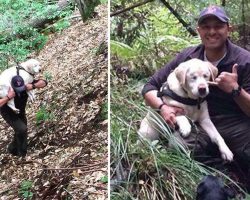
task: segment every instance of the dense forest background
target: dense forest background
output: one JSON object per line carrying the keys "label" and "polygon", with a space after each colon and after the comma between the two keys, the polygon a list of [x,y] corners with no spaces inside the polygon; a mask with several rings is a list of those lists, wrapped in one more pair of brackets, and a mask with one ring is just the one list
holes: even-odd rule
{"label": "dense forest background", "polygon": [[[246,0],[238,1],[216,0],[204,0],[206,1],[188,0],[112,0],[111,3],[111,28],[110,32],[111,66],[111,199],[158,199],[191,200],[195,199],[195,194],[197,186],[205,174],[213,174],[221,177],[226,184],[233,186],[237,195],[235,199],[248,198],[241,189],[245,187],[234,180],[230,180],[226,173],[214,169],[210,169],[192,160],[192,156],[189,151],[183,150],[181,146],[177,144],[175,150],[167,149],[163,141],[159,141],[152,144],[148,144],[138,145],[137,131],[141,120],[148,111],[141,95],[141,90],[148,77],[170,60],[179,52],[183,49],[190,46],[199,44],[200,40],[196,32],[196,22],[200,12],[204,8],[209,5],[218,5],[223,6],[230,18],[230,22],[233,27],[233,31],[230,36],[231,40],[245,49],[250,50],[250,1]],[[162,129],[168,140],[171,136],[171,132],[166,128],[166,125],[162,125]]]}
{"label": "dense forest background", "polygon": [[[232,40],[243,47],[243,48],[250,49],[250,26],[249,1],[243,0],[239,2],[229,1],[214,1],[210,0],[206,1],[197,1],[179,0],[167,1],[163,0],[155,1],[151,0],[141,1],[112,0],[111,3],[111,50],[113,56],[112,63],[118,60],[127,63],[122,66],[126,66],[131,70],[139,69],[141,77],[145,71],[145,75],[149,75],[157,68],[165,63],[170,59],[178,52],[185,47],[196,44],[200,42],[195,29],[198,15],[201,10],[208,5],[214,4],[224,6],[227,13],[234,28],[231,37]],[[116,63],[111,66],[115,67]]]}

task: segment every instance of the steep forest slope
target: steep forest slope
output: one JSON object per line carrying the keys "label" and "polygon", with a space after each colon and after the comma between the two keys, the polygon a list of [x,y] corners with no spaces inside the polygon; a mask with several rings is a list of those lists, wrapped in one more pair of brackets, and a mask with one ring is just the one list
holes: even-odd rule
{"label": "steep forest slope", "polygon": [[72,17],[70,27],[59,33],[51,34],[46,46],[39,52],[30,56],[41,61],[43,68],[43,72],[49,83],[47,87],[36,91],[36,99],[34,103],[29,102],[27,108],[29,142],[28,153],[25,158],[18,158],[7,154],[7,146],[13,137],[13,132],[0,117],[0,128],[1,132],[0,139],[0,199],[39,199],[107,199],[107,167],[108,159],[107,108],[108,72],[107,52],[108,24],[107,5],[101,5],[96,8],[97,15],[85,22],[78,18]]}

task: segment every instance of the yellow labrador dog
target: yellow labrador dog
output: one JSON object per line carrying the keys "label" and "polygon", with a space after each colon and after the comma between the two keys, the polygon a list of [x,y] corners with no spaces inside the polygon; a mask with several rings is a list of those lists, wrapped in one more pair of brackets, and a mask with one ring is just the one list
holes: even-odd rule
{"label": "yellow labrador dog", "polygon": [[[192,59],[182,63],[169,75],[166,83],[162,87],[160,93],[162,97],[163,102],[168,105],[183,108],[187,116],[181,115],[176,117],[177,125],[178,125],[181,136],[186,137],[190,134],[191,130],[191,125],[187,117],[195,122],[199,122],[200,126],[204,129],[212,141],[213,142],[218,145],[221,155],[224,160],[231,161],[233,160],[233,154],[228,147],[210,119],[207,106],[207,103],[204,98],[208,95],[209,91],[208,83],[210,79],[214,80],[218,73],[218,69],[210,63],[197,59]],[[158,129],[152,119],[152,114],[148,113],[146,117],[142,121],[138,133],[142,138],[150,140],[157,140],[159,137],[159,131],[155,130]]]}
{"label": "yellow labrador dog", "polygon": [[[24,82],[24,84],[23,86],[25,91],[25,85],[29,83],[32,83],[34,79],[34,76],[40,72],[41,70],[41,66],[39,61],[35,59],[30,59],[16,66],[11,67],[3,71],[0,76],[0,98],[7,96],[9,88],[11,87],[11,81],[13,77],[17,75],[17,71],[22,78]],[[11,99],[7,104],[14,112],[19,113],[19,109],[16,108],[14,103],[14,99]],[[34,101],[35,96],[34,95],[34,91],[32,90],[28,91],[27,92],[27,93],[31,101]]]}

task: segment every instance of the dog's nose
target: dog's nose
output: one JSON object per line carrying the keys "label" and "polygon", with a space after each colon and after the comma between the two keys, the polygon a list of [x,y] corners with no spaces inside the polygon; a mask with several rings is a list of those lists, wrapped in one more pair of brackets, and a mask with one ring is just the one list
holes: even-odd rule
{"label": "dog's nose", "polygon": [[204,96],[206,95],[206,87],[202,85],[203,86],[199,86],[198,89],[199,95]]}

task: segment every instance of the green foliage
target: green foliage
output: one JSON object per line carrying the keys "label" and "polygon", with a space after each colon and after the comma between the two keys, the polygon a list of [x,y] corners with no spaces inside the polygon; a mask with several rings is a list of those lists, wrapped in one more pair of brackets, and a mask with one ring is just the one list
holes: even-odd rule
{"label": "green foliage", "polygon": [[[113,68],[115,69],[119,66],[127,66],[132,73],[134,77],[144,78],[153,74],[155,70],[161,67],[168,62],[178,53],[185,48],[188,47],[199,44],[201,42],[199,38],[191,36],[187,30],[168,9],[163,4],[158,1],[154,1],[120,14],[111,18],[111,44],[111,63]],[[184,21],[194,30],[197,26],[196,22],[200,11],[205,7],[212,4],[220,4],[220,1],[214,0],[203,1],[179,0],[170,0],[169,3],[177,12]],[[111,12],[113,11],[121,10],[136,3],[136,1],[120,0],[111,1]],[[226,9],[231,17],[232,23],[236,23],[241,18],[231,12],[240,11],[240,4],[234,5],[231,2],[227,2]],[[236,31],[233,34],[233,38],[240,38]]]}
{"label": "green foliage", "polygon": [[55,31],[57,32],[61,31],[70,26],[70,24],[68,20],[62,19],[64,20],[61,20],[54,24]]}
{"label": "green foliage", "polygon": [[33,182],[28,180],[24,180],[24,182],[23,180],[20,186],[19,192],[18,192],[22,197],[24,199],[32,199],[33,195],[33,192],[31,192],[31,187],[32,189]]}
{"label": "green foliage", "polygon": [[[191,36],[187,30],[165,6],[159,1],[154,1],[115,16],[111,18],[110,36],[111,40],[110,44],[112,73],[111,80],[111,176],[111,189],[113,187],[111,195],[111,199],[117,200],[122,199],[182,199],[191,200],[195,199],[195,190],[199,182],[204,175],[213,173],[222,177],[226,183],[233,181],[224,174],[214,169],[209,168],[191,159],[192,155],[177,141],[175,141],[167,125],[155,117],[153,121],[161,126],[162,136],[166,141],[173,140],[174,149],[167,148],[163,140],[150,144],[141,140],[141,145],[138,145],[138,136],[137,132],[141,121],[148,111],[143,103],[143,99],[140,94],[142,86],[147,78],[171,59],[184,48],[199,44],[201,42],[199,38]],[[217,0],[170,0],[168,2],[186,23],[195,31],[197,18],[201,10],[205,7],[212,4],[219,4],[222,2]],[[242,16],[233,13],[241,13],[240,9],[241,5],[235,1],[226,2],[226,8],[233,23],[240,21]],[[111,0],[111,13],[128,7],[139,2],[136,0]],[[129,73],[119,74],[123,66]],[[235,32],[234,37],[239,37]]]}
{"label": "green foliage", "polygon": [[[161,6],[157,3],[150,3],[141,7],[128,12],[117,17],[113,17],[111,25],[111,43],[110,41],[112,66],[114,68],[122,64],[129,67],[130,71],[133,71],[133,76],[142,78],[147,77],[153,73],[157,69],[172,59],[172,57],[184,48],[200,43],[199,37],[191,37],[173,15],[168,12],[165,7]],[[120,26],[122,26],[122,34],[118,31]],[[141,23],[140,27],[137,23]]]}
{"label": "green foliage", "polygon": [[54,115],[47,110],[45,106],[41,106],[41,107],[37,113],[36,114],[36,123],[39,124],[46,121],[51,120],[54,118]]}
{"label": "green foliage", "polygon": [[110,41],[110,45],[112,60],[111,65],[115,68],[123,63],[122,65],[128,66],[134,77],[139,77],[144,78],[154,73],[154,71],[172,59],[172,57],[182,49],[199,43],[199,38],[182,37],[178,37],[173,35],[160,35],[153,37],[150,36],[138,38],[133,47],[131,47],[126,44],[116,41]]}
{"label": "green foliage", "polygon": [[104,183],[108,183],[108,179],[109,181],[108,176],[104,175],[106,176],[104,176],[99,180]]}
{"label": "green foliage", "polygon": [[7,68],[9,64],[9,55],[4,53],[0,53],[0,72]]}
{"label": "green foliage", "polygon": [[[72,12],[70,7],[62,11],[57,11],[57,7],[56,3],[52,5],[45,1],[37,1],[15,0],[0,0],[0,15],[1,19],[0,24],[0,52],[4,52],[9,54],[13,57],[18,61],[24,60],[31,52],[39,50],[44,46],[47,40],[47,36],[42,34],[36,29],[31,27],[30,22],[35,19],[39,19],[59,17],[64,17],[69,16]],[[55,31],[60,31],[64,28],[68,27],[69,22],[67,20],[63,20],[58,22],[55,26]]]}
{"label": "green foliage", "polygon": [[108,0],[100,0],[101,4],[107,4],[108,2]]}
{"label": "green foliage", "polygon": [[100,114],[101,120],[105,120],[108,119],[108,102],[104,102],[101,106],[101,113]]}
{"label": "green foliage", "polygon": [[[151,144],[145,141],[139,140],[137,132],[141,120],[146,114],[150,110],[146,109],[139,91],[143,83],[138,83],[138,80],[128,79],[125,84],[117,77],[112,74],[111,117],[111,143],[110,148],[111,156],[111,199],[115,200],[122,199],[151,199],[149,200],[166,199],[171,200],[178,199],[195,200],[195,193],[198,184],[204,175],[211,174],[217,175],[223,178],[225,183],[229,183],[231,179],[224,174],[214,169],[208,168],[201,164],[193,160],[190,151],[186,150],[181,143],[176,140],[167,125],[157,118],[153,120],[161,127],[163,140],[154,142]],[[166,142],[171,140],[174,148],[168,148]],[[153,116],[159,115],[152,112]]]}
{"label": "green foliage", "polygon": [[46,72],[45,71],[44,76],[47,81],[51,81],[53,77],[52,76],[50,72]]}
{"label": "green foliage", "polygon": [[116,41],[112,40],[110,42],[110,47],[112,54],[117,56],[125,60],[129,60],[134,58],[138,55],[137,54],[136,50],[131,47],[128,45],[121,42]]}

